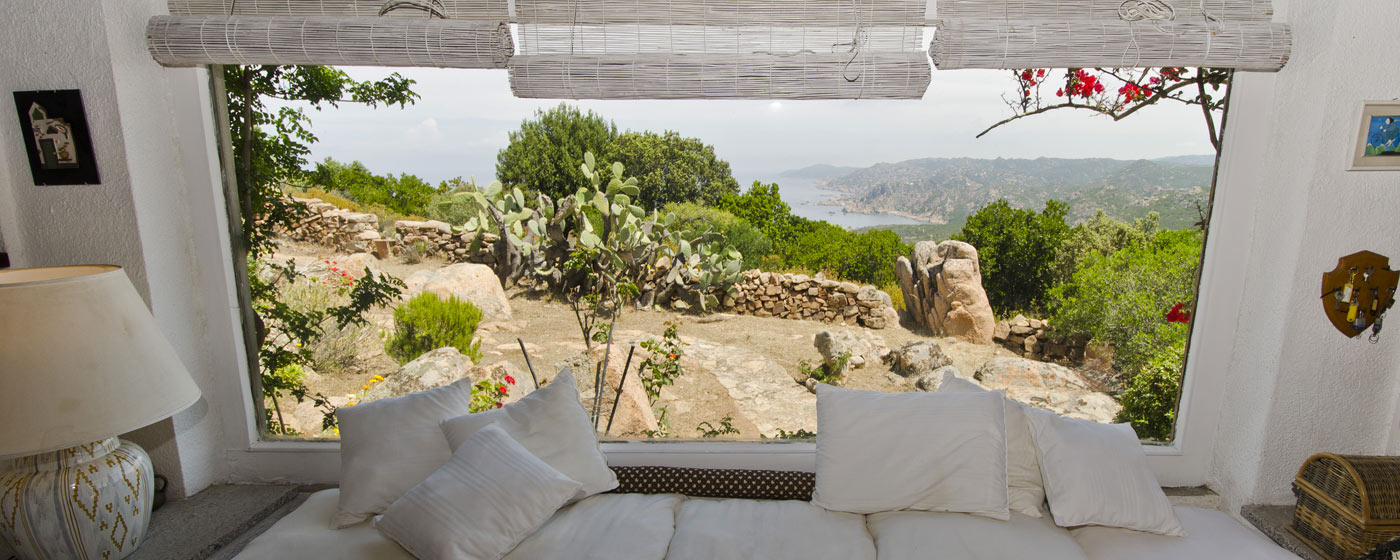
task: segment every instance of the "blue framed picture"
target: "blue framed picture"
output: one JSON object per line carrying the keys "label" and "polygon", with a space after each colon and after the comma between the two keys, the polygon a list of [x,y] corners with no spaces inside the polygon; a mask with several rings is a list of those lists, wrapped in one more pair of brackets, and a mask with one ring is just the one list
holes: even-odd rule
{"label": "blue framed picture", "polygon": [[1400,101],[1365,102],[1362,113],[1360,130],[1351,170],[1400,170]]}

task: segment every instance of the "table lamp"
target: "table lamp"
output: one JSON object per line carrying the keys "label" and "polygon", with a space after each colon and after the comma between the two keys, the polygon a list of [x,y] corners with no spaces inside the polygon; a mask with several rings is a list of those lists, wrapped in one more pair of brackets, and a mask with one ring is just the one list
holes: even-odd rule
{"label": "table lamp", "polygon": [[115,437],[171,416],[197,401],[201,393],[124,272],[114,265],[0,270],[0,535],[21,559],[84,559],[117,560],[131,554],[142,542],[149,521],[153,487],[150,457],[138,445]]}

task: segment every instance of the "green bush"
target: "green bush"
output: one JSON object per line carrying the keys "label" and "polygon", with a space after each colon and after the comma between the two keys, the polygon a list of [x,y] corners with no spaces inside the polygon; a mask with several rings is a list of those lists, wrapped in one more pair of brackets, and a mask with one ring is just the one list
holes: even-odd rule
{"label": "green bush", "polygon": [[1060,335],[1113,344],[1116,370],[1133,377],[1156,351],[1180,338],[1184,345],[1184,330],[1166,321],[1166,313],[1177,303],[1190,302],[1195,297],[1195,283],[1201,248],[1200,232],[1192,230],[1162,230],[1146,245],[1126,248],[1106,256],[1093,251],[1083,260],[1069,283],[1058,286],[1051,291],[1051,321]]}
{"label": "green bush", "polygon": [[381,224],[385,223],[386,215],[420,215],[424,213],[431,197],[442,192],[442,187],[434,187],[416,176],[402,173],[396,176],[392,174],[378,175],[371,172],[361,163],[357,161],[348,164],[328,158],[323,162],[318,163],[309,178],[312,183],[326,190],[345,194],[347,198],[365,207],[362,211],[380,214]]}
{"label": "green bush", "polygon": [[[1166,441],[1171,439],[1174,428],[1177,402],[1180,390],[1181,375],[1184,363],[1185,337],[1181,336],[1179,342],[1156,349],[1119,399],[1123,407],[1115,418],[1115,423],[1130,422],[1140,438]],[[1186,327],[1173,325],[1168,328],[1184,332]]]}
{"label": "green bush", "polygon": [[1135,219],[1131,224],[1108,217],[1103,210],[1099,210],[1094,217],[1073,227],[1056,255],[1054,276],[1056,285],[1070,282],[1079,264],[1094,251],[1106,256],[1128,247],[1141,247],[1152,241],[1158,229],[1160,218],[1158,212],[1150,212],[1146,217]]}
{"label": "green bush", "polygon": [[1014,208],[1004,198],[984,206],[966,220],[964,228],[952,238],[972,244],[978,251],[984,287],[993,310],[1013,309],[1036,310],[1043,306],[1054,283],[1054,266],[1057,252],[1070,231],[1065,219],[1070,207],[1066,203],[1054,200],[1047,201],[1043,211]]}
{"label": "green bush", "polygon": [[401,364],[406,363],[429,351],[451,345],[476,362],[480,361],[479,341],[473,341],[474,334],[483,316],[482,312],[473,304],[453,297],[443,300],[433,293],[423,293],[394,309],[395,333],[386,343],[386,352]]}
{"label": "green bush", "polygon": [[739,251],[743,257],[743,265],[745,269],[761,268],[764,258],[774,254],[774,244],[769,238],[747,221],[723,210],[688,202],[667,204],[662,213],[670,213],[676,215],[676,221],[672,227],[682,232],[685,237],[692,238],[708,230],[722,235],[728,245]]}

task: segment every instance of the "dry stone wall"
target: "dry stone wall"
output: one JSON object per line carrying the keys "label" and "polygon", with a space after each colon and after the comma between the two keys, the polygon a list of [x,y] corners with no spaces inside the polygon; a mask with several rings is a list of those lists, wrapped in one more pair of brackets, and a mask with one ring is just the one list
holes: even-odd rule
{"label": "dry stone wall", "polygon": [[379,230],[378,218],[375,214],[352,212],[314,198],[293,198],[292,200],[306,206],[310,211],[310,216],[284,234],[295,240],[333,247],[352,253],[373,250],[374,242],[382,239]]}
{"label": "dry stone wall", "polygon": [[994,340],[1006,348],[1024,357],[1035,360],[1055,362],[1078,363],[1084,360],[1086,344],[1060,340],[1056,337],[1049,323],[1040,319],[1029,318],[1018,314],[1015,318],[998,322],[995,327]]}
{"label": "dry stone wall", "polygon": [[469,251],[476,233],[453,234],[451,225],[441,221],[429,220],[427,221],[397,221],[394,227],[400,243],[395,253],[399,253],[405,248],[410,248],[421,244],[429,248],[429,252],[440,256],[453,263],[470,263],[491,265],[497,261],[491,247],[499,237],[489,233],[483,234],[483,242],[476,252]]}
{"label": "dry stone wall", "polygon": [[863,285],[826,279],[820,273],[814,277],[803,274],[780,274],[755,270],[743,271],[743,280],[738,284],[736,296],[724,298],[720,310],[763,317],[815,320],[831,323],[857,324],[875,329],[881,329],[899,322],[898,312],[892,307],[890,296],[872,285]]}

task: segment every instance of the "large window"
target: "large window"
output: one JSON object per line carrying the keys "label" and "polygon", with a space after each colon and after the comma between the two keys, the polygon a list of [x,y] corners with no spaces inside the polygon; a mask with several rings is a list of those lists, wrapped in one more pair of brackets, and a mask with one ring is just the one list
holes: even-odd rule
{"label": "large window", "polygon": [[[1053,71],[936,71],[930,92],[920,101],[679,101],[541,102],[513,99],[502,75],[484,71],[228,67],[224,78],[247,249],[261,423],[269,437],[335,439],[332,410],[469,376],[481,410],[514,402],[569,367],[605,439],[801,439],[816,432],[815,383],[891,392],[938,390],[946,377],[962,377],[1026,404],[1100,422],[1132,422],[1145,441],[1172,439],[1204,242],[1228,74],[1163,68],[1131,74]],[[1206,110],[1181,98],[1149,103],[1168,83],[1211,80]],[[1124,119],[1035,108],[1067,103]],[[1010,116],[1010,122],[977,139],[979,131]]]}

